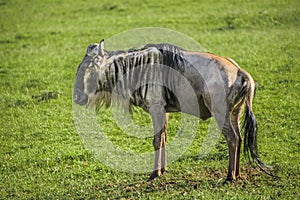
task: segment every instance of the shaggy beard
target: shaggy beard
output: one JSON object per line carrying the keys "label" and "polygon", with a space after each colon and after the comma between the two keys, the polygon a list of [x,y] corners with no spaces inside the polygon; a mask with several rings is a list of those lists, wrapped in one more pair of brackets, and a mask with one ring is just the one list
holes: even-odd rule
{"label": "shaggy beard", "polygon": [[88,102],[86,106],[86,108],[96,107],[95,108],[96,113],[98,113],[101,107],[105,106],[105,108],[106,108],[110,107],[111,103],[111,94],[110,92],[106,92],[102,91],[104,92],[98,92],[97,94],[90,96],[89,97]]}

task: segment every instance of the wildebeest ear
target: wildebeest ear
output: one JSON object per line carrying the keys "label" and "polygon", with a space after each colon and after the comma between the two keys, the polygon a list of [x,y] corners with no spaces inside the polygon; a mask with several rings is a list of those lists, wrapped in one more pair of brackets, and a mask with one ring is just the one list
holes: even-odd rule
{"label": "wildebeest ear", "polygon": [[100,42],[99,46],[99,50],[98,54],[101,56],[104,56],[105,53],[104,48],[104,40],[103,38]]}

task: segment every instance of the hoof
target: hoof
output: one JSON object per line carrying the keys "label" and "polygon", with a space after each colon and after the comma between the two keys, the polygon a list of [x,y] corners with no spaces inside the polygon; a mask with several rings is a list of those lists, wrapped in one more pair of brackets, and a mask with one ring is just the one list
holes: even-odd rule
{"label": "hoof", "polygon": [[236,182],[234,181],[236,180],[231,177],[227,177],[223,184],[232,183]]}
{"label": "hoof", "polygon": [[153,180],[157,177],[161,175],[161,172],[158,170],[154,170],[156,171],[153,171],[149,178],[147,180],[148,182]]}

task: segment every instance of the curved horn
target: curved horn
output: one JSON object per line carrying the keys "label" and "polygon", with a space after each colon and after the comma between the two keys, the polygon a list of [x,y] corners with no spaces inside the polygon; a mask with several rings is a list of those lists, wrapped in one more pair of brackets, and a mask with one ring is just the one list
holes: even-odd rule
{"label": "curved horn", "polygon": [[104,56],[105,52],[104,51],[104,40],[103,38],[100,42],[99,47],[99,52],[97,53],[101,56]]}

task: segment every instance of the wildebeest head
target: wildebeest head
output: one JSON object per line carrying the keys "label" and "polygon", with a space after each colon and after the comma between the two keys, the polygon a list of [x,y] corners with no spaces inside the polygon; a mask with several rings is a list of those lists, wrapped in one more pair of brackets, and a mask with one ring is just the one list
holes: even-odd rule
{"label": "wildebeest head", "polygon": [[105,73],[105,64],[107,56],[104,50],[104,40],[101,40],[100,44],[91,44],[87,47],[86,54],[78,68],[75,81],[74,88],[74,94],[73,98],[74,102],[80,105],[84,105],[88,107],[90,105],[98,104],[101,93],[103,96],[103,87],[102,83],[104,82],[103,77]]}

